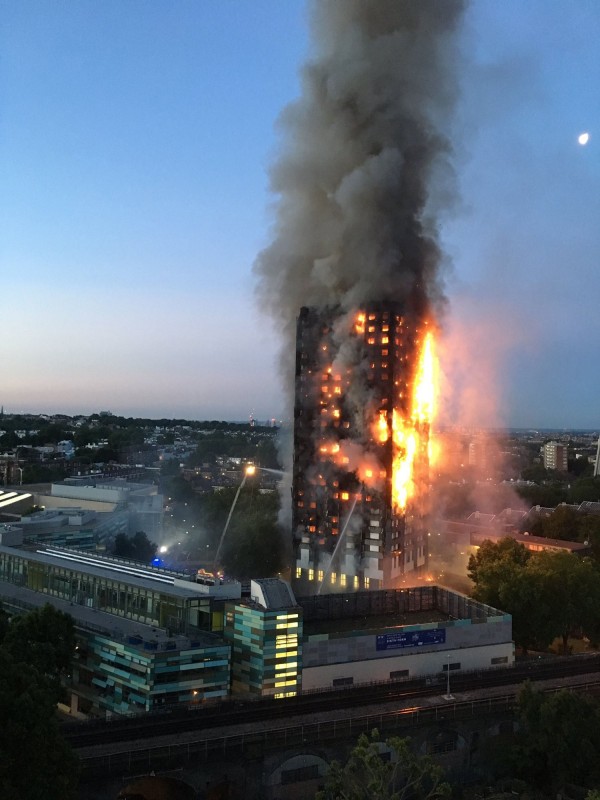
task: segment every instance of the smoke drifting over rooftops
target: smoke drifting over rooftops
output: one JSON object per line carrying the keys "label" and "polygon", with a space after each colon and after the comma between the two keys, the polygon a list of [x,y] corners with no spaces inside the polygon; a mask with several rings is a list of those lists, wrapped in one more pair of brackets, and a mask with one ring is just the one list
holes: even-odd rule
{"label": "smoke drifting over rooftops", "polygon": [[465,4],[458,0],[321,0],[312,7],[313,57],[302,70],[301,98],[284,110],[281,119],[282,148],[271,170],[271,188],[277,196],[273,240],[255,261],[259,300],[286,334],[282,350],[284,367],[294,353],[295,320],[301,306],[339,306],[349,312],[371,301],[399,301],[417,319],[440,310],[443,300],[436,212],[453,201],[452,152],[448,132],[457,95],[457,31]]}

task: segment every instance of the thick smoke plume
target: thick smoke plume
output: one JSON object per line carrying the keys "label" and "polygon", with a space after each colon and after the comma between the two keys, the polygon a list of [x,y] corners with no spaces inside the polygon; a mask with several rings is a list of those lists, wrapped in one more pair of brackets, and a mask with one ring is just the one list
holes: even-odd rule
{"label": "thick smoke plume", "polygon": [[456,98],[457,28],[465,4],[460,0],[318,0],[312,8],[313,57],[302,71],[301,98],[284,110],[280,121],[283,134],[282,149],[271,171],[271,187],[277,198],[273,241],[257,258],[258,296],[285,335],[282,351],[286,385],[292,387],[291,372],[296,317],[301,306],[337,306],[349,312],[370,301],[398,301],[415,320],[439,310],[444,298],[440,278],[441,255],[435,221],[437,210],[453,201],[451,155],[448,131]]}

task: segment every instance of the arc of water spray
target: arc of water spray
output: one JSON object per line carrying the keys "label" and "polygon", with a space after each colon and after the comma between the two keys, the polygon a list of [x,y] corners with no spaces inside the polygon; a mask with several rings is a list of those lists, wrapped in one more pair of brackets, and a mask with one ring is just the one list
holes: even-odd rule
{"label": "arc of water spray", "polygon": [[345,533],[357,503],[358,495],[355,495],[353,502],[339,537],[331,558],[329,564],[317,591],[317,595],[320,594],[323,584],[329,573],[332,565]]}
{"label": "arc of water spray", "polygon": [[215,572],[218,568],[218,560],[224,540],[227,531],[241,491],[245,484],[247,477],[254,475],[257,469],[264,471],[281,475],[286,475],[284,471],[280,470],[258,467],[254,465],[248,465],[245,470],[243,478],[238,488],[231,506],[229,512],[224,528],[222,532],[214,559],[213,572]]}
{"label": "arc of water spray", "polygon": [[255,467],[249,466],[245,469],[243,478],[238,488],[231,506],[229,512],[225,525],[220,538],[217,550],[215,555],[214,562],[213,572],[216,572],[218,565],[218,560],[225,536],[241,491],[245,484],[247,477],[255,474]]}

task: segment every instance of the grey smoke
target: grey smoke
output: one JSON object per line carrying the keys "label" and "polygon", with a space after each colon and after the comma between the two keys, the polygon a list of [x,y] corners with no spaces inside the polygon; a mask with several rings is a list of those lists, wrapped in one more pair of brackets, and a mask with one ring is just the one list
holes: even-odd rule
{"label": "grey smoke", "polygon": [[280,121],[282,136],[281,149],[271,170],[271,187],[276,196],[273,242],[256,258],[257,297],[284,335],[282,350],[286,385],[290,388],[296,315],[302,305],[337,306],[350,312],[368,301],[397,300],[417,319],[430,309],[439,310],[443,302],[440,249],[435,213],[452,195],[452,152],[448,132],[457,95],[458,27],[465,4],[462,0],[319,0],[312,5],[313,56],[301,72],[301,98],[283,111]]}

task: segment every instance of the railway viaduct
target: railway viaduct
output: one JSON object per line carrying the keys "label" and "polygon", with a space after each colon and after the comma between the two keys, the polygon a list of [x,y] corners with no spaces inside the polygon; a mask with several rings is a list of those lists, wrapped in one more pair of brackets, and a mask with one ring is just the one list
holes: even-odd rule
{"label": "railway viaduct", "polygon": [[[244,722],[202,729],[176,731],[146,739],[116,741],[78,747],[76,737],[73,742],[82,765],[81,800],[113,800],[122,786],[135,776],[150,773],[175,775],[193,786],[200,797],[238,800],[299,800],[313,798],[332,759],[344,761],[360,733],[377,728],[383,738],[409,736],[416,752],[432,754],[447,769],[454,780],[468,782],[485,778],[489,756],[496,743],[515,730],[515,700],[520,684],[455,693],[453,700],[434,694],[371,705],[319,711],[286,717]],[[567,686],[574,691],[600,692],[600,673],[539,681],[539,688],[551,692]]]}

